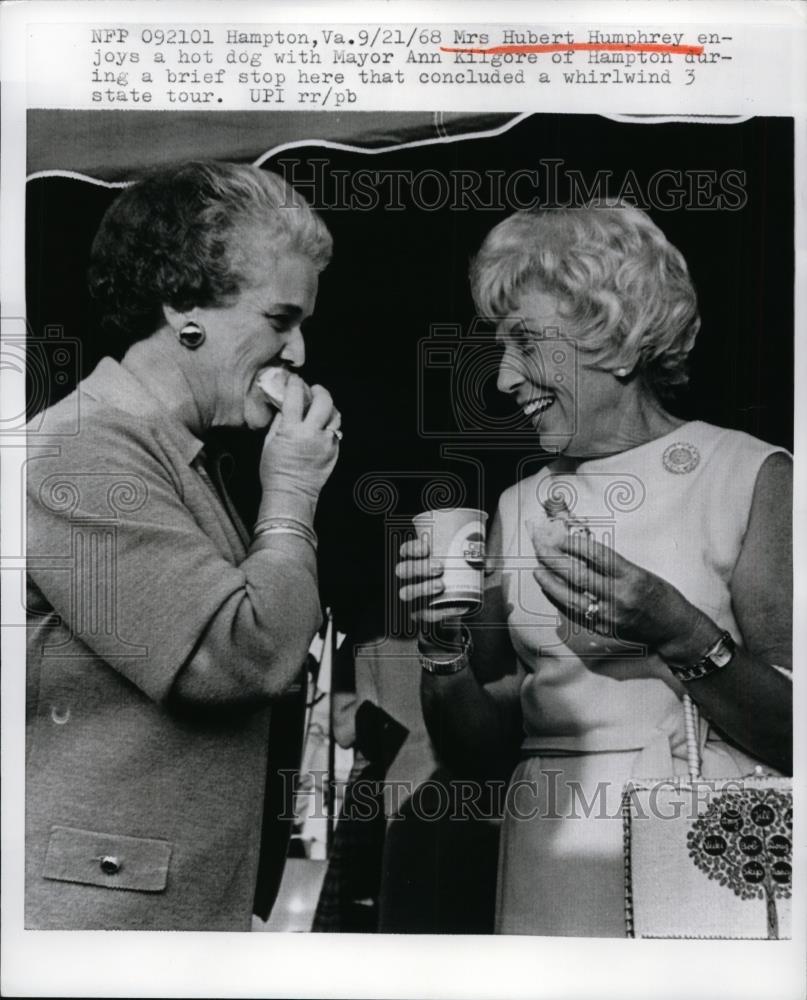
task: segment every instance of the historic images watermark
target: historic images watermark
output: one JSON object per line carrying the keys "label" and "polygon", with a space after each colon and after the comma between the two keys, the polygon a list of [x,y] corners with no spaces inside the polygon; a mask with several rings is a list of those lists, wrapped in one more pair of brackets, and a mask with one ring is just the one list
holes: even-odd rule
{"label": "historic images watermark", "polygon": [[641,795],[630,783],[617,785],[602,780],[592,786],[564,777],[564,771],[547,767],[542,769],[538,779],[517,778],[513,780],[429,779],[417,783],[410,780],[380,780],[360,777],[351,782],[351,794],[346,801],[343,792],[347,782],[329,778],[326,771],[299,772],[291,769],[281,771],[282,805],[281,819],[293,820],[304,804],[307,817],[326,818],[330,801],[346,802],[339,818],[367,823],[383,814],[395,821],[405,815],[426,822],[498,821],[505,818],[526,822],[541,820],[618,820],[623,817],[626,799],[630,804],[632,819],[695,820],[707,809],[716,790],[725,793],[743,792],[743,778],[714,780],[665,778],[651,783],[641,782]]}
{"label": "historic images watermark", "polygon": [[456,168],[451,170],[390,168],[341,169],[333,166],[327,158],[298,159],[281,156],[272,167],[317,210],[367,212],[382,208],[388,211],[418,210],[431,213],[439,210],[504,212],[581,207],[597,201],[620,199],[648,211],[740,211],[748,201],[746,172],[741,169],[694,169],[662,168],[644,177],[630,168],[621,172],[609,169],[586,171],[566,165],[562,158],[537,159],[535,167],[512,170]]}

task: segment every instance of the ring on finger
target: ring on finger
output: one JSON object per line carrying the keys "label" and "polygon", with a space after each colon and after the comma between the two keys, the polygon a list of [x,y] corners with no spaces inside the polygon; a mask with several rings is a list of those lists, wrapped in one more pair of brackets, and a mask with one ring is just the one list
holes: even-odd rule
{"label": "ring on finger", "polygon": [[589,598],[588,604],[583,614],[584,619],[587,621],[591,621],[596,617],[599,612],[599,601],[595,596],[586,594]]}

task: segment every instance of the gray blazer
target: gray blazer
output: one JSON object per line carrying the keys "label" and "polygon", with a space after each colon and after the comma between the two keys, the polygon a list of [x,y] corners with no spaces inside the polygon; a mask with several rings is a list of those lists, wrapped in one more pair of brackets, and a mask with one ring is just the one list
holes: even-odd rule
{"label": "gray blazer", "polygon": [[[118,363],[106,358],[73,394],[47,411],[29,436],[28,489],[28,657],[26,835],[26,924],[27,928],[249,930],[257,869],[267,760],[269,709],[224,718],[181,716],[168,711],[165,701],[176,675],[205,633],[227,654],[239,643],[249,644],[251,655],[263,655],[261,621],[272,609],[259,607],[267,560],[249,558],[236,528],[212,486],[197,470],[201,443],[173,418]],[[319,623],[301,619],[300,626],[312,633]]]}

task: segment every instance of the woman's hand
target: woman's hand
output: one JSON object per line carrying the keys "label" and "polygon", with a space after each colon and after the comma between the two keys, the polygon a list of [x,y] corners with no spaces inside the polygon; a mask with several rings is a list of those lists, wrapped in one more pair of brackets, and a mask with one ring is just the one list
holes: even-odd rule
{"label": "woman's hand", "polygon": [[292,373],[289,380],[282,408],[273,421],[266,436],[260,463],[260,476],[264,491],[271,491],[299,494],[315,503],[338,458],[341,416],[334,406],[329,391],[318,385],[311,387],[312,401],[304,416],[304,393],[302,380]]}
{"label": "woman's hand", "polygon": [[625,559],[612,549],[597,542],[588,534],[579,533],[567,535],[555,546],[535,530],[532,538],[538,563],[533,575],[549,601],[567,617],[593,632],[644,644],[661,655],[683,635],[691,637],[695,629],[703,628],[706,634],[714,625],[673,586],[665,580]]}
{"label": "woman's hand", "polygon": [[420,625],[426,625],[439,622],[449,616],[445,610],[428,608],[429,600],[441,594],[445,590],[443,579],[444,567],[440,560],[430,559],[430,548],[428,536],[424,535],[403,543],[398,551],[401,559],[396,565],[395,570],[396,577],[405,583],[399,588],[400,599],[408,606],[412,619]]}
{"label": "woman's hand", "polygon": [[440,560],[430,558],[430,549],[428,535],[402,543],[399,552],[401,559],[395,567],[396,577],[404,583],[399,589],[400,599],[408,606],[412,618],[419,626],[419,647],[426,656],[454,656],[461,641],[460,620],[454,611],[429,607],[429,600],[445,590],[443,579],[444,567]]}

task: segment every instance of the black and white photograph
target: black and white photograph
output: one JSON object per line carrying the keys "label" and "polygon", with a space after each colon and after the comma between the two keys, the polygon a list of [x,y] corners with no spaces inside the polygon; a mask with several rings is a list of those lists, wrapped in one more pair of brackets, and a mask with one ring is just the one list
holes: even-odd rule
{"label": "black and white photograph", "polygon": [[536,110],[408,110],[403,87],[399,110],[29,108],[25,114],[24,314],[4,321],[3,366],[24,381],[24,399],[2,425],[25,498],[24,560],[13,563],[15,600],[24,611],[24,661],[5,664],[25,679],[24,840],[18,844],[24,932],[106,933],[98,941],[138,940],[108,932],[228,932],[267,942],[338,935],[356,959],[387,936],[465,946],[606,943],[768,947],[773,958],[800,934],[798,832],[794,837],[794,414],[799,392],[795,314],[798,120],[791,114],[686,115]]}
{"label": "black and white photograph", "polygon": [[[93,180],[38,175],[28,182],[30,419],[38,446],[28,464],[30,726],[27,920],[39,928],[249,930],[256,895],[266,917],[273,902],[258,878],[262,851],[290,845],[314,930],[620,936],[626,933],[622,793],[627,781],[687,775],[688,709],[699,712],[694,768],[707,779],[790,773],[792,346],[792,122],[784,118],[721,124],[642,124],[548,114],[442,123],[458,137],[436,143],[430,116],[403,116],[393,144],[394,115],[341,116],[356,152],[310,146],[239,160],[171,156],[172,137],[147,118],[109,123]],[[691,910],[655,914],[677,937],[701,919],[700,937],[738,900],[736,917],[751,936],[775,935],[788,892],[790,830],[780,780],[759,782],[759,803],[776,802],[774,826],[726,839],[720,807],[702,834]],[[31,143],[87,134],[68,112],[31,114]],[[270,115],[249,125],[257,142],[295,124]],[[321,766],[293,776],[309,740],[322,740]],[[330,713],[317,712],[323,654],[329,669]],[[306,860],[323,835],[303,819],[324,815],[326,858]],[[780,838],[759,882],[760,835]],[[348,776],[335,774],[335,744],[353,756]],[[206,138],[220,123],[195,121],[184,134]],[[268,750],[278,714],[281,728],[287,744]],[[266,854],[263,877],[283,865]]]}

